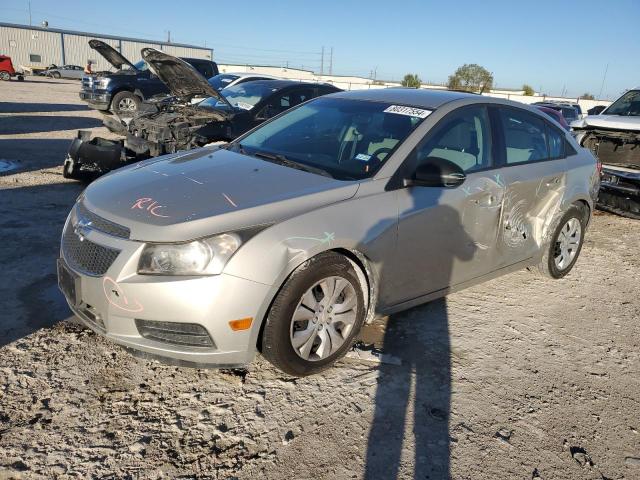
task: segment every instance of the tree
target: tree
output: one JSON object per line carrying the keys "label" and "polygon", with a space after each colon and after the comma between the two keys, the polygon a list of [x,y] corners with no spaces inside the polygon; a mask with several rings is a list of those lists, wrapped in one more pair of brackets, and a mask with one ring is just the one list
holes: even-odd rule
{"label": "tree", "polygon": [[526,96],[533,96],[535,92],[534,93],[534,89],[530,86],[531,85],[525,84],[522,86],[523,94]]}
{"label": "tree", "polygon": [[595,98],[593,94],[587,93],[585,93],[579,97],[580,99],[589,100],[594,100]]}
{"label": "tree", "polygon": [[493,75],[482,66],[475,64],[465,64],[457,69],[454,74],[449,76],[448,81],[448,88],[451,90],[462,90],[472,92],[482,93],[491,89],[493,85]]}
{"label": "tree", "polygon": [[405,87],[418,88],[420,87],[422,82],[418,75],[416,74],[406,74],[401,82],[401,85]]}

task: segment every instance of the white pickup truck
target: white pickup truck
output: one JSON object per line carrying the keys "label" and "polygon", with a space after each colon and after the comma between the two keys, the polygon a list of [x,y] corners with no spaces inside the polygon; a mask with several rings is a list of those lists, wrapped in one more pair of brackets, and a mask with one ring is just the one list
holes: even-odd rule
{"label": "white pickup truck", "polygon": [[603,165],[598,203],[599,207],[627,217],[640,219],[640,87],[628,91],[598,115],[591,115],[571,123],[576,139],[582,146],[589,149],[599,158]]}

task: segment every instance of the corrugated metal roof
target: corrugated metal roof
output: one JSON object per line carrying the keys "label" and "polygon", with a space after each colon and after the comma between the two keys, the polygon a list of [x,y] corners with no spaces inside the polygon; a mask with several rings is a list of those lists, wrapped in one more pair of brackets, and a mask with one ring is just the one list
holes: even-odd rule
{"label": "corrugated metal roof", "polygon": [[90,37],[95,37],[126,41],[157,44],[171,46],[199,49],[210,51],[212,53],[213,49],[205,47],[187,44],[168,42],[153,40],[128,37],[98,33],[94,33],[70,30],[53,28],[46,28],[38,26],[32,26],[0,22],[0,27],[6,27],[41,31],[67,34],[80,35]]}

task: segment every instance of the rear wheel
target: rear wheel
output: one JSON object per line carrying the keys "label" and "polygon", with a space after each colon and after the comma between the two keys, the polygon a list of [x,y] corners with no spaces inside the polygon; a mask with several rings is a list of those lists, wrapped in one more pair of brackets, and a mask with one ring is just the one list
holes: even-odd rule
{"label": "rear wheel", "polygon": [[586,216],[583,208],[573,205],[567,211],[556,225],[554,232],[538,267],[540,272],[555,279],[562,278],[570,272],[576,262],[582,247],[584,240],[584,234],[586,223]]}
{"label": "rear wheel", "polygon": [[122,91],[117,93],[113,98],[112,103],[112,108],[113,112],[119,115],[124,116],[130,116],[134,115],[137,111],[140,103],[140,98],[130,92],[126,91]]}
{"label": "rear wheel", "polygon": [[352,264],[343,256],[334,252],[326,252],[309,260],[294,272],[286,282],[274,301],[267,318],[262,339],[262,353],[270,362],[283,371],[294,376],[303,376],[319,372],[329,367],[347,352],[364,321],[365,315],[365,301],[360,282]]}
{"label": "rear wheel", "polygon": [[3,81],[9,81],[11,77],[11,75],[6,71],[0,71],[0,80]]}

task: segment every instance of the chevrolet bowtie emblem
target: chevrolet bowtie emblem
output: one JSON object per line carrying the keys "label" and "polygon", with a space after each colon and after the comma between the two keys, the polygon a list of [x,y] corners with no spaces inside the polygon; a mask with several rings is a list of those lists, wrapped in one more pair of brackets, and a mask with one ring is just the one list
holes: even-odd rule
{"label": "chevrolet bowtie emblem", "polygon": [[82,242],[86,237],[91,229],[92,222],[86,220],[80,219],[74,226],[74,232],[79,238]]}

